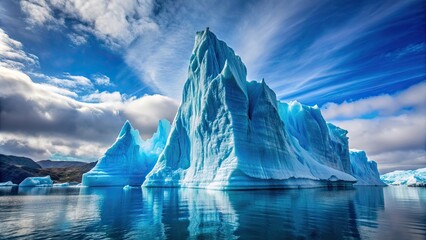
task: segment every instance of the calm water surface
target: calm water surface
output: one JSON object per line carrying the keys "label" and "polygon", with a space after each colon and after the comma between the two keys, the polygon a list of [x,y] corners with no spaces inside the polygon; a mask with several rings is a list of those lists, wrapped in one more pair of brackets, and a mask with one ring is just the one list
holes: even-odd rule
{"label": "calm water surface", "polygon": [[233,191],[229,192],[187,189],[133,189],[126,191],[120,188],[0,188],[0,239],[7,239],[140,239],[304,239],[426,239],[426,188],[392,187],[360,187],[349,190],[338,190],[316,189],[259,191]]}

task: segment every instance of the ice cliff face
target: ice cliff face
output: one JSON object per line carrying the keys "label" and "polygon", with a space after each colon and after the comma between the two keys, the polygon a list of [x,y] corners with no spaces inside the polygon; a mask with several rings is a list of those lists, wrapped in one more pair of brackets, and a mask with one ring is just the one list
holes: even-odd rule
{"label": "ice cliff face", "polygon": [[285,129],[289,134],[291,136],[292,144],[296,146],[299,145],[302,149],[303,152],[311,156],[316,161],[327,166],[347,173],[351,173],[350,168],[349,149],[348,144],[347,131],[337,127],[329,123],[327,124],[317,106],[312,107],[301,104],[295,101],[287,103],[281,102],[278,103],[280,119],[285,123]]}
{"label": "ice cliff face", "polygon": [[378,171],[376,162],[368,159],[366,153],[361,150],[350,149],[350,158],[352,175],[357,179],[357,183],[354,185],[370,185],[385,186],[386,184],[381,181],[379,172]]}
{"label": "ice cliff face", "polygon": [[137,185],[141,185],[143,182],[147,173],[152,169],[165,145],[170,131],[170,123],[166,120],[160,120],[157,131],[152,138],[145,141],[141,139],[139,132],[132,127],[129,121],[126,121],[119,134],[116,141],[99,160],[96,166],[91,170],[83,175],[82,180],[82,184],[86,186],[114,186]]}
{"label": "ice cliff face", "polygon": [[[277,102],[275,93],[263,82],[246,82],[246,69],[240,58],[235,55],[234,51],[207,29],[197,33],[188,73],[188,79],[185,84],[182,102],[174,121],[168,141],[154,168],[147,176],[144,186],[177,186],[222,189],[301,187],[332,185],[349,185],[356,181],[349,173],[350,167],[347,149],[347,140],[345,131],[326,124],[317,108],[311,108],[295,103],[286,104]],[[303,132],[310,133],[307,137]]]}
{"label": "ice cliff face", "polygon": [[385,174],[380,177],[383,182],[390,185],[405,185],[415,187],[426,187],[426,168],[421,168],[416,170],[396,171]]}

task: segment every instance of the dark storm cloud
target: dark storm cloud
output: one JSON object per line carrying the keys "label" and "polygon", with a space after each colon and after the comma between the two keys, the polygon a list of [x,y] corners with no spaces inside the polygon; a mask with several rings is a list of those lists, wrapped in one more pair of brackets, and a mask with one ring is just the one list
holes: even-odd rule
{"label": "dark storm cloud", "polygon": [[46,87],[47,85],[34,83],[27,75],[19,71],[0,67],[0,133],[3,138],[0,142],[0,148],[21,155],[25,155],[37,158],[47,158],[51,154],[56,153],[78,157],[92,158],[101,155],[103,150],[113,143],[125,120],[130,120],[136,128],[140,130],[142,136],[146,138],[152,135],[157,128],[158,120],[163,118],[173,120],[178,104],[172,99],[159,95],[144,96],[140,98],[109,102],[89,103],[81,102],[66,96],[50,91]]}

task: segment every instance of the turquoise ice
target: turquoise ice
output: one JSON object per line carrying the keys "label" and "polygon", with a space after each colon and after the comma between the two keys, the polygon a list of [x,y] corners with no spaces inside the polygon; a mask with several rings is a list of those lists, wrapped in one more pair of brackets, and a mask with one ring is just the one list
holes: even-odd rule
{"label": "turquoise ice", "polygon": [[164,147],[170,131],[170,123],[166,120],[160,120],[156,133],[149,139],[145,141],[140,137],[139,131],[133,128],[129,121],[126,121],[119,134],[115,142],[99,160],[95,167],[87,173],[83,174],[82,183],[85,186],[124,186],[129,185],[133,186],[142,184],[147,173],[152,169]]}
{"label": "turquoise ice", "polygon": [[386,184],[380,180],[380,175],[378,171],[377,164],[375,161],[369,160],[365,152],[365,151],[353,149],[350,149],[350,155],[351,167],[352,175],[357,179],[357,183],[354,185],[370,185],[385,186]]}
{"label": "turquoise ice", "polygon": [[426,168],[419,168],[421,169],[413,170],[407,170],[405,171],[401,170],[395,171],[385,174],[381,176],[381,180],[387,184],[392,185],[404,185],[416,187],[426,187]]}
{"label": "turquoise ice", "polygon": [[218,40],[215,35],[207,29],[196,34],[195,45],[191,57],[187,80],[185,84],[182,101],[172,126],[170,135],[164,150],[160,155],[157,163],[147,177],[144,186],[153,187],[193,187],[219,189],[276,188],[310,187],[336,185],[343,186],[352,185],[356,180],[351,174],[346,131],[325,123],[318,108],[304,106],[296,102],[288,103],[278,102],[275,94],[264,81],[258,82],[246,80],[247,71],[239,56],[222,41]]}
{"label": "turquoise ice", "polygon": [[52,181],[50,176],[47,176],[43,177],[28,177],[23,180],[19,185],[19,187],[52,187],[53,185],[53,181]]}

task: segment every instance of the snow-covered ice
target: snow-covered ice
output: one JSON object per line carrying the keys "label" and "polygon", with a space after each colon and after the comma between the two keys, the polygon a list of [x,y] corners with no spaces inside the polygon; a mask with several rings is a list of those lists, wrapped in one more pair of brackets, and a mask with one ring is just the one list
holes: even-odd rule
{"label": "snow-covered ice", "polygon": [[383,182],[390,185],[404,185],[416,187],[426,187],[426,168],[419,168],[421,169],[413,170],[408,170],[404,171],[400,170],[391,172],[383,175],[380,177]]}
{"label": "snow-covered ice", "polygon": [[53,185],[53,181],[52,181],[50,176],[47,176],[43,177],[28,177],[22,181],[19,185],[19,187],[52,187]]}
{"label": "snow-covered ice", "polygon": [[144,180],[146,175],[153,167],[157,160],[158,156],[162,151],[166,143],[170,130],[170,123],[166,120],[160,120],[158,128],[156,132],[151,138],[145,141],[140,137],[139,132],[133,128],[129,121],[126,121],[119,134],[115,142],[99,160],[96,166],[88,172],[82,175],[82,184],[85,186],[115,186],[136,185],[140,186]]}

